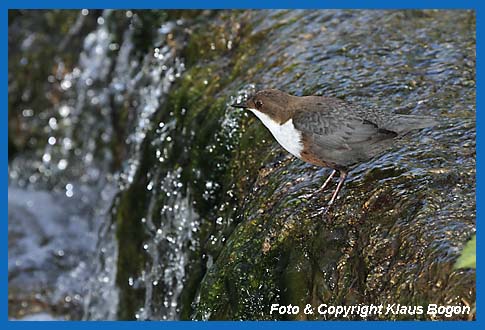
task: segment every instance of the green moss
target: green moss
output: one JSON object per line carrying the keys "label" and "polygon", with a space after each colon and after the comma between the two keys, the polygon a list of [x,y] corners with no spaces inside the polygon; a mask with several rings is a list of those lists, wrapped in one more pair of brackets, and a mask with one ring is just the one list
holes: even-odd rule
{"label": "green moss", "polygon": [[148,195],[145,188],[147,183],[145,174],[150,163],[148,156],[142,163],[133,184],[125,191],[121,193],[116,204],[116,211],[114,214],[116,221],[116,235],[119,247],[118,251],[116,284],[120,290],[120,302],[118,308],[118,317],[123,320],[130,320],[135,318],[135,311],[143,304],[145,292],[144,289],[139,289],[129,285],[129,281],[130,277],[134,279],[141,275],[140,271],[144,271],[147,258],[143,248],[143,243],[147,238],[141,223],[141,217],[146,213],[148,201]]}
{"label": "green moss", "polygon": [[456,262],[454,266],[455,269],[466,268],[471,268],[475,269],[476,267],[476,236],[475,234],[465,246],[462,252],[462,253]]}
{"label": "green moss", "polygon": [[[133,318],[136,309],[142,305],[143,290],[135,290],[127,285],[129,276],[136,277],[147,261],[145,257],[135,253],[141,249],[145,236],[140,227],[139,218],[146,210],[146,178],[148,174],[157,171],[163,172],[174,168],[182,168],[181,180],[186,190],[191,191],[191,196],[196,212],[202,219],[198,234],[198,241],[207,242],[210,235],[214,235],[215,231],[214,219],[219,215],[216,206],[232,198],[225,193],[242,175],[232,175],[240,169],[240,163],[234,160],[234,155],[231,146],[237,145],[239,137],[227,135],[222,125],[227,109],[228,95],[218,95],[224,87],[232,81],[233,77],[224,74],[225,68],[218,63],[208,62],[204,65],[187,66],[187,70],[179,81],[173,87],[166,102],[153,118],[153,122],[176,122],[175,126],[170,132],[172,141],[163,145],[167,150],[168,154],[165,162],[161,164],[154,157],[155,151],[148,141],[157,140],[157,134],[155,129],[148,133],[142,156],[142,161],[133,184],[122,196],[123,205],[118,209],[118,241],[128,243],[130,248],[120,253],[118,260],[119,264],[117,282],[121,289],[120,306],[120,317],[127,319]],[[203,255],[211,254],[216,257],[221,248],[222,240],[220,236],[217,244],[203,244],[191,253],[184,287],[181,297],[181,319],[189,318],[193,314],[192,303],[199,288],[199,284],[206,271]],[[185,53],[190,64],[191,56],[196,56],[199,61],[210,61],[213,56],[204,53],[190,54],[192,46],[200,50],[200,42],[205,43],[212,34],[202,29],[200,34],[192,35]],[[206,182],[215,182],[216,186],[207,199]],[[160,212],[154,211],[153,220],[156,225],[160,219]],[[158,210],[165,202],[162,197],[157,203]],[[252,126],[265,134],[265,130],[258,126]],[[233,210],[229,209],[225,216],[229,217]],[[129,199],[139,199],[136,204]],[[221,29],[215,33],[224,33]]]}
{"label": "green moss", "polygon": [[162,23],[166,21],[168,17],[167,11],[157,10],[143,10],[141,11],[133,11],[137,18],[133,20],[134,31],[133,34],[133,40],[136,50],[142,54],[152,50],[149,48],[153,47],[153,42],[155,38],[158,34],[158,30],[162,24]]}

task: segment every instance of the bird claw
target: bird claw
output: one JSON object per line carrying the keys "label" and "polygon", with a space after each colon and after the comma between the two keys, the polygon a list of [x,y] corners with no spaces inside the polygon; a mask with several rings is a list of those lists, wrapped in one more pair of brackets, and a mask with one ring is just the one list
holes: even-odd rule
{"label": "bird claw", "polygon": [[300,200],[301,199],[305,199],[309,200],[321,197],[323,192],[324,192],[324,189],[318,189],[311,192],[305,194],[299,195]]}
{"label": "bird claw", "polygon": [[299,198],[302,199],[310,200],[311,199],[316,195],[312,192],[313,193],[302,194],[304,195],[299,195]]}
{"label": "bird claw", "polygon": [[328,206],[323,207],[318,209],[317,212],[313,213],[311,217],[312,219],[315,218],[319,217],[323,217],[327,216],[328,213],[330,209],[330,206],[326,205]]}

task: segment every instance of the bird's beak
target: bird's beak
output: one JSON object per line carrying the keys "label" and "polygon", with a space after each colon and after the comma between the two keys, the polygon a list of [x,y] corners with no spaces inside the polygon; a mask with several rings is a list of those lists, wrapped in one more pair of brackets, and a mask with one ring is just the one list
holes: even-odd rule
{"label": "bird's beak", "polygon": [[232,107],[239,108],[248,108],[247,102],[245,101],[243,101],[239,103],[235,103],[231,105]]}

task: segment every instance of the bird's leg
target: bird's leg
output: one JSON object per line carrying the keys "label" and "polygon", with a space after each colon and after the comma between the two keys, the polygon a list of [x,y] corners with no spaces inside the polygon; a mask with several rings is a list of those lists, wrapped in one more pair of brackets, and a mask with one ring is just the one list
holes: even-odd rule
{"label": "bird's leg", "polygon": [[324,191],[329,183],[330,183],[332,178],[333,178],[336,173],[336,170],[333,170],[331,174],[328,177],[321,187],[316,191],[314,192],[316,193],[320,193]]}
{"label": "bird's leg", "polygon": [[333,194],[332,195],[331,199],[328,204],[327,208],[327,212],[336,199],[347,177],[347,172],[341,171],[340,172],[340,178],[337,186]]}
{"label": "bird's leg", "polygon": [[300,198],[310,198],[317,194],[322,193],[320,192],[324,191],[327,186],[331,181],[331,180],[334,176],[336,172],[336,170],[333,170],[332,172],[325,181],[323,185],[318,189],[308,194],[301,195]]}
{"label": "bird's leg", "polygon": [[[318,216],[322,215],[325,216],[331,208],[332,205],[335,201],[347,177],[347,172],[340,170],[340,178],[336,188],[332,195],[332,196],[325,209],[321,208],[314,216]],[[336,172],[336,170],[334,170],[331,175],[332,178]],[[327,180],[322,187],[323,188],[327,183],[327,181],[331,181],[328,178]]]}

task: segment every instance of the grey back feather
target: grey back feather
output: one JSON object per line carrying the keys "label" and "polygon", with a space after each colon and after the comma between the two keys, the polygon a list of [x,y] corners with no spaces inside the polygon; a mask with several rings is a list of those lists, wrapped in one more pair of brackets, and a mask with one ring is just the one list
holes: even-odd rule
{"label": "grey back feather", "polygon": [[408,133],[412,130],[424,128],[435,124],[436,120],[432,118],[423,116],[400,115],[372,109],[364,109],[352,106],[338,99],[321,97],[313,97],[313,101],[300,106],[293,116],[293,123],[298,130],[302,131],[305,136],[313,141],[313,149],[327,161],[342,166],[347,166],[370,159],[391,146],[395,137]]}

